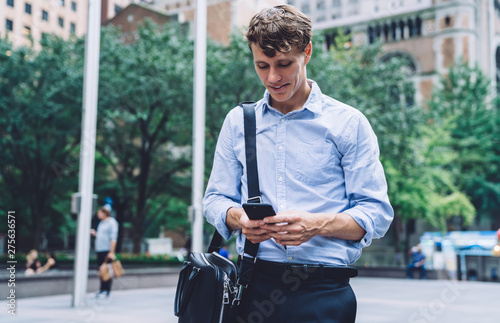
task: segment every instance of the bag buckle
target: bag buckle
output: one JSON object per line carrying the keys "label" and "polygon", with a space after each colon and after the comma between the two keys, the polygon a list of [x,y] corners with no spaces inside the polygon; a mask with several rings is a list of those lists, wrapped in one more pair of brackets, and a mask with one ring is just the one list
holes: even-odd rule
{"label": "bag buckle", "polygon": [[262,201],[261,196],[254,196],[256,197],[252,197],[248,199],[247,198],[247,203],[262,203]]}
{"label": "bag buckle", "polygon": [[236,297],[234,298],[232,302],[232,306],[239,306],[240,304],[243,291],[244,287],[245,288],[247,287],[240,284],[238,284]]}

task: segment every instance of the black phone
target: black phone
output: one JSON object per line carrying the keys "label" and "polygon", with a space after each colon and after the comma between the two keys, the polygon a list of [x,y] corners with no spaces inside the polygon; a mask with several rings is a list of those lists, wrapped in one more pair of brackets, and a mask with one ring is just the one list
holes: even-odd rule
{"label": "black phone", "polygon": [[266,218],[264,217],[272,216],[276,214],[273,208],[270,204],[260,203],[245,203],[242,205],[245,212],[251,221],[252,220],[260,220]]}

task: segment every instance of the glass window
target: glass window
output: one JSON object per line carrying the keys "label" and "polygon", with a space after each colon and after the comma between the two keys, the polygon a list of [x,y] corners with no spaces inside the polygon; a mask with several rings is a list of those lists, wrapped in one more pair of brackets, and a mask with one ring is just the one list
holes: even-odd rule
{"label": "glass window", "polygon": [[318,0],[317,3],[317,9],[320,10],[324,10],[325,8],[325,1],[323,0]]}
{"label": "glass window", "polygon": [[14,7],[14,0],[7,0],[7,6]]}
{"label": "glass window", "polygon": [[333,0],[332,5],[333,8],[340,8],[341,6],[341,0]]}
{"label": "glass window", "polygon": [[63,0],[59,0],[59,4],[60,6],[64,6],[65,5],[65,1]]}
{"label": "glass window", "polygon": [[23,32],[25,36],[29,36],[31,33],[31,28],[28,26],[24,26]]}
{"label": "glass window", "polygon": [[6,19],[6,28],[8,31],[12,31],[13,29],[13,21],[9,19]]}
{"label": "glass window", "polygon": [[32,8],[31,4],[26,3],[25,6],[25,11],[27,14],[31,14],[31,10]]}
{"label": "glass window", "polygon": [[77,10],[77,3],[73,1],[71,3],[71,7],[72,11],[76,12]]}
{"label": "glass window", "polygon": [[60,27],[64,27],[64,19],[61,17],[58,18],[58,23]]}
{"label": "glass window", "polygon": [[42,12],[42,20],[44,21],[48,21],[48,12],[44,10]]}
{"label": "glass window", "polygon": [[75,34],[76,27],[75,23],[71,23],[70,26],[70,32],[73,34]]}

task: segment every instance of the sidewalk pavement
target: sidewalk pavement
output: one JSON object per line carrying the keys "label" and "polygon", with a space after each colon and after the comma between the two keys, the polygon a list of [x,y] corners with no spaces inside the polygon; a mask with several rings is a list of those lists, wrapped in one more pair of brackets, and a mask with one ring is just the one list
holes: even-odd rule
{"label": "sidewalk pavement", "polygon": [[[389,323],[422,322],[457,323],[500,323],[500,284],[483,282],[457,282],[441,280],[413,280],[359,277],[352,280],[352,286],[357,296],[358,306],[357,323]],[[87,307],[80,309],[71,308],[71,295],[24,298],[16,300],[16,316],[12,316],[7,313],[7,303],[3,297],[0,315],[0,322],[53,323],[66,323],[81,322],[104,323],[114,322],[121,323],[152,323],[159,322],[166,323],[177,322],[173,312],[173,303],[175,292],[175,287],[156,288],[114,291],[108,300],[96,300],[89,293]]]}

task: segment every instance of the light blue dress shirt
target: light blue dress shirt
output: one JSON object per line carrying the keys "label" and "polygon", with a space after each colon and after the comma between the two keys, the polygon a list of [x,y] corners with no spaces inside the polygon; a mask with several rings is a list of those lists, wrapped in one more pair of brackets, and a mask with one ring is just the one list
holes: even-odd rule
{"label": "light blue dress shirt", "polygon": [[111,241],[117,241],[118,235],[118,229],[119,225],[115,218],[109,217],[103,221],[102,220],[98,223],[95,242],[95,251],[98,252],[110,251]]}
{"label": "light blue dress shirt", "polygon": [[[386,233],[393,218],[393,211],[387,195],[387,185],[382,165],[379,160],[379,150],[376,136],[365,116],[357,110],[323,94],[316,83],[309,80],[312,90],[303,108],[284,115],[269,105],[270,94],[266,91],[263,99],[256,103],[257,159],[262,202],[271,204],[277,212],[288,210],[298,210],[316,213],[348,213],[367,233],[360,241],[345,240],[323,236],[316,236],[299,246],[289,246],[285,248],[271,239],[260,243],[258,258],[275,262],[338,265],[350,265],[359,258],[362,248],[369,245],[374,238],[380,238]],[[240,207],[248,199],[245,151],[243,109],[238,106],[228,113],[219,135],[212,171],[203,202],[204,214],[208,222],[212,224],[224,238],[229,239],[234,232],[230,232],[225,223],[227,210],[232,207]],[[240,255],[244,246],[244,235],[238,230],[237,249]]]}

